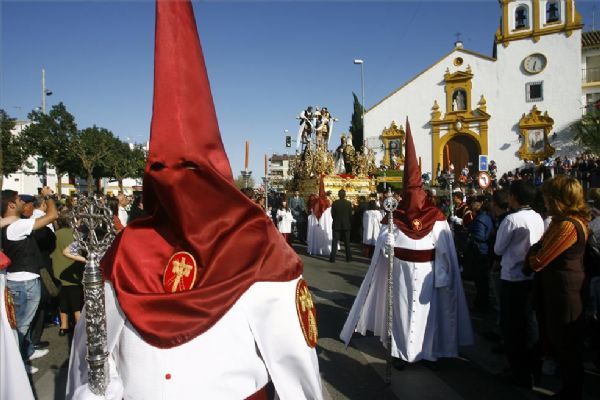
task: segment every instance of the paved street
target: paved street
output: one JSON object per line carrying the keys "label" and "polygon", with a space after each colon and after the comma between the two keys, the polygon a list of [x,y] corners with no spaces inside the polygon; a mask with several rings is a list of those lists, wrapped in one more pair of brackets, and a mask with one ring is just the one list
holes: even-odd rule
{"label": "paved street", "polygon": [[[347,350],[337,337],[367,268],[367,260],[361,257],[355,249],[355,262],[345,263],[342,256],[338,254],[338,262],[332,265],[326,259],[308,256],[303,245],[294,246],[305,262],[305,278],[309,284],[317,305],[319,329],[319,353],[321,373],[328,399],[378,399],[425,400],[429,399],[464,400],[538,399],[557,390],[558,377],[543,376],[542,385],[529,392],[498,382],[493,375],[505,367],[504,358],[489,351],[494,344],[477,334],[475,346],[463,350],[462,359],[442,360],[435,365],[427,366],[420,363],[410,366],[403,371],[394,371],[392,385],[388,387],[383,382],[385,359],[379,338],[355,336]],[[58,327],[46,328],[43,339],[51,341],[51,354],[33,363],[41,369],[32,379],[39,400],[62,400],[65,387],[68,350],[68,337],[58,337]],[[586,373],[585,399],[600,399],[600,375],[588,369]],[[493,317],[474,315],[473,320],[476,333],[485,332],[493,326]],[[471,291],[471,286],[466,284],[467,293]]]}

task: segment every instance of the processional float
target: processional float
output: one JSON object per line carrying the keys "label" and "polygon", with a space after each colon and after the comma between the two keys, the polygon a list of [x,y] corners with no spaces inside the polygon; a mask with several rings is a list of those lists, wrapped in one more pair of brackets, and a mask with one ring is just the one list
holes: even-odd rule
{"label": "processional float", "polygon": [[298,134],[296,156],[291,162],[289,172],[292,177],[292,185],[295,190],[299,190],[304,198],[308,198],[310,194],[317,194],[319,186],[322,179],[326,191],[331,191],[334,200],[339,190],[344,189],[349,200],[356,203],[360,195],[367,196],[375,190],[375,181],[372,177],[376,171],[375,160],[375,155],[372,149],[363,148],[355,149],[351,135],[340,134],[341,143],[334,152],[329,150],[329,145],[333,132],[334,123],[338,120],[333,117],[326,107],[321,108],[309,106],[296,117],[300,122]]}

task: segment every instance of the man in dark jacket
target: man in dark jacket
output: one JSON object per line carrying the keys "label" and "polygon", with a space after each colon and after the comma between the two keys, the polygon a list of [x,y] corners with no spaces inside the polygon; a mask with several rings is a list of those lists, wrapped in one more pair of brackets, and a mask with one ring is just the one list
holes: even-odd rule
{"label": "man in dark jacket", "polygon": [[333,235],[332,244],[332,248],[329,261],[335,263],[338,241],[343,239],[346,253],[346,261],[348,262],[352,261],[350,245],[350,237],[352,214],[352,206],[351,202],[345,199],[346,195],[345,189],[338,192],[339,199],[333,202],[331,209],[332,217],[333,221],[332,226]]}

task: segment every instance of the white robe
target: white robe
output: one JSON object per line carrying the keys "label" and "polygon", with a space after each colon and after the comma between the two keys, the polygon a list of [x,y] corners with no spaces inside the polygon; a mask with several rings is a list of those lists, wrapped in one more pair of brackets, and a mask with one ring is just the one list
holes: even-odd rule
{"label": "white robe", "polygon": [[368,245],[375,245],[379,236],[381,228],[381,220],[383,219],[383,215],[380,210],[366,210],[363,215],[363,232],[362,243]]}
{"label": "white robe", "polygon": [[[437,221],[428,235],[419,240],[412,240],[394,226],[395,247],[417,250],[435,249],[435,261],[420,263],[404,261],[394,258],[393,279],[393,302],[392,355],[406,361],[413,362],[423,359],[434,361],[440,357],[458,357],[458,346],[473,344],[472,329],[463,289],[451,229],[446,221]],[[387,235],[387,225],[383,225],[370,266],[340,335],[341,339],[348,345],[354,331],[365,335],[367,330],[373,331],[385,345],[387,333],[386,313],[387,309],[387,287],[388,259],[383,252]]]}
{"label": "white robe", "polygon": [[[298,279],[287,282],[258,282],[251,286],[225,315],[209,330],[187,343],[170,349],[161,349],[151,346],[142,339],[123,314],[111,285],[105,283],[108,338],[109,363],[111,382],[106,399],[145,400],[165,399],[172,400],[201,399],[238,400],[246,398],[265,386],[271,380],[280,399],[322,399],[321,384],[316,352],[306,344],[296,312],[296,286]],[[87,379],[85,315],[81,318],[77,325],[70,360],[66,399],[100,399],[87,389]]]}
{"label": "white robe", "polygon": [[6,314],[5,295],[5,285],[6,271],[0,271],[0,400],[33,400],[34,398],[29,381],[19,349],[16,331],[11,328]]}
{"label": "white robe", "polygon": [[292,223],[296,221],[293,217],[291,211],[282,209],[277,210],[276,216],[278,221],[277,226],[280,233],[292,233]]}
{"label": "white robe", "polygon": [[322,214],[320,219],[318,221],[312,211],[308,221],[307,244],[307,252],[312,255],[329,256],[331,252],[332,238],[332,224],[331,207],[328,207]]}

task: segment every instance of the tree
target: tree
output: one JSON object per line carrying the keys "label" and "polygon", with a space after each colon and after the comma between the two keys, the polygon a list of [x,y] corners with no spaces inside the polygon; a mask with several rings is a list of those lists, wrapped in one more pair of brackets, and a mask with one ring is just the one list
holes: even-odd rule
{"label": "tree", "polygon": [[94,126],[77,131],[76,135],[72,139],[70,145],[73,152],[77,155],[82,172],[86,175],[88,193],[93,193],[94,178],[105,172],[107,165],[107,159],[110,157],[114,147],[113,145],[115,138],[112,132],[104,128],[98,127]]}
{"label": "tree", "polygon": [[31,149],[32,153],[42,158],[55,168],[58,181],[57,186],[57,192],[62,193],[62,177],[66,174],[71,173],[75,173],[77,169],[77,156],[73,152],[71,144],[72,138],[76,136],[77,132],[77,127],[74,116],[68,112],[63,102],[53,106],[49,112],[45,114],[39,110],[34,110],[28,114],[28,118],[33,122],[22,131],[22,139],[26,144],[27,148]]}
{"label": "tree", "polygon": [[364,145],[364,141],[363,116],[363,105],[361,105],[356,94],[353,92],[354,103],[353,110],[354,110],[351,119],[351,126],[349,127],[349,131],[352,136],[352,143],[356,150],[357,151],[361,151]]}
{"label": "tree", "polygon": [[[238,175],[238,176],[235,180],[235,184],[238,189],[242,189],[246,187],[245,182],[245,181],[242,175]],[[250,188],[254,188],[255,184],[255,182],[253,178],[251,176],[248,180],[248,183],[247,187]]]}
{"label": "tree", "polygon": [[123,180],[126,178],[142,178],[146,160],[146,153],[141,145],[130,146],[129,143],[124,142],[115,137],[113,141],[111,150],[105,162],[106,175],[117,180],[119,186],[119,190],[123,191]]}
{"label": "tree", "polygon": [[3,109],[0,109],[0,129],[1,133],[0,152],[0,189],[2,186],[4,177],[16,172],[24,166],[31,167],[31,165],[27,162],[27,158],[32,154],[29,148],[23,142],[20,136],[13,135],[12,132],[15,126],[15,119],[10,117]]}
{"label": "tree", "polygon": [[595,110],[590,110],[578,121],[577,121],[571,126],[574,133],[574,139],[576,140],[589,151],[596,155],[600,155],[600,110],[594,109]]}

